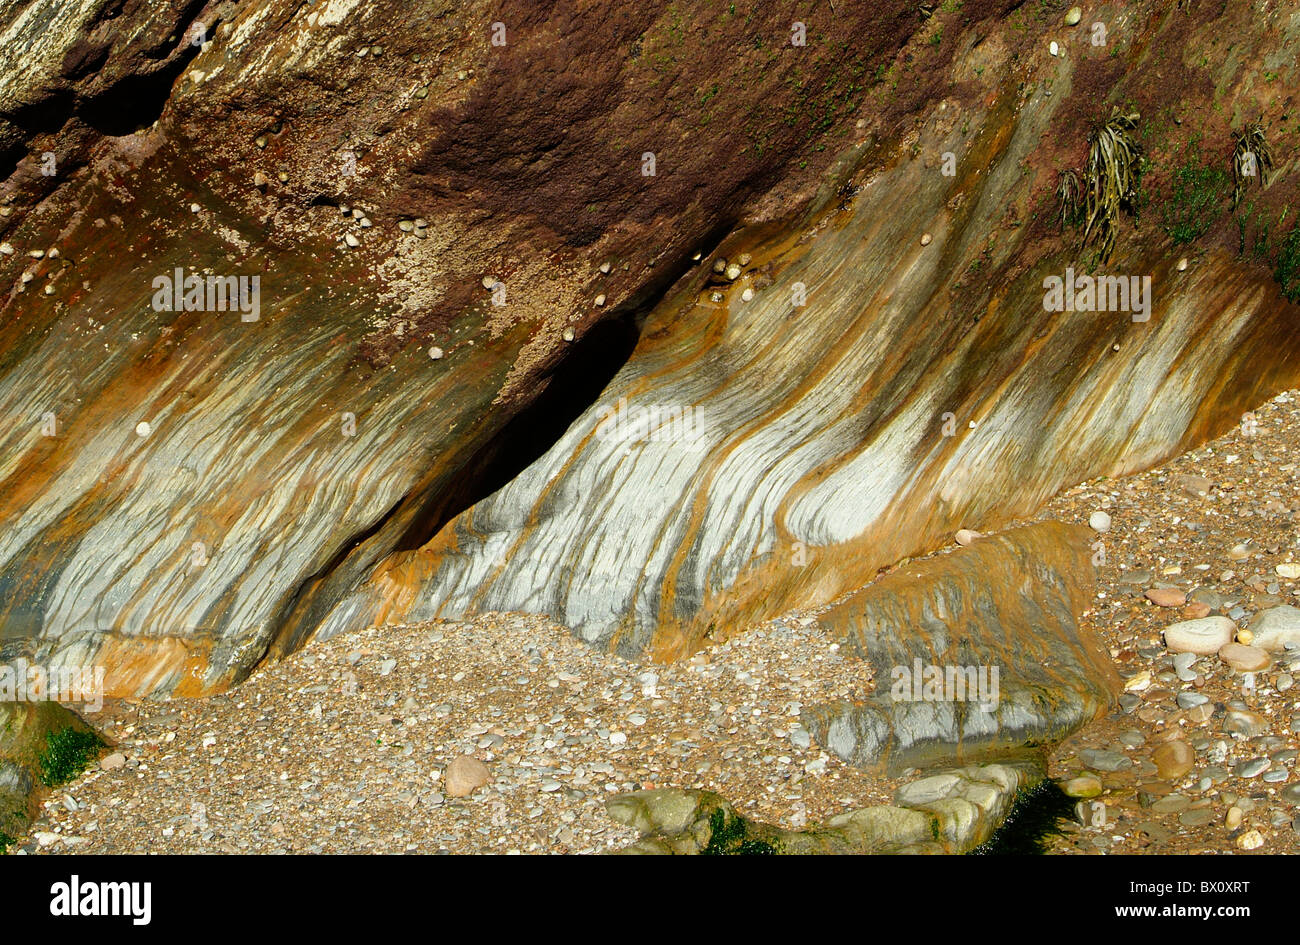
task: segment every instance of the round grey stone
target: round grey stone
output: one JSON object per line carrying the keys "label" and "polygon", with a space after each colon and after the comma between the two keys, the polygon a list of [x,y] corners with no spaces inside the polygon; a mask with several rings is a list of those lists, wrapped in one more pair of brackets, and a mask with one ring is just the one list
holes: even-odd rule
{"label": "round grey stone", "polygon": [[1098,749],[1085,749],[1080,751],[1078,757],[1088,767],[1107,772],[1115,772],[1127,769],[1132,766],[1132,761],[1126,756],[1118,752]]}

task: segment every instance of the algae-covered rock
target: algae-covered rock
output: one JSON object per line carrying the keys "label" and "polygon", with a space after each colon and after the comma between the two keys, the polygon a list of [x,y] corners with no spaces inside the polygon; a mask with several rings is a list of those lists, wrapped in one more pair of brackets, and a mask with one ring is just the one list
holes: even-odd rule
{"label": "algae-covered rock", "polygon": [[55,702],[0,702],[0,850],[21,833],[33,813],[33,794],[39,784],[53,785],[63,783],[76,775],[103,743],[90,727],[72,711]]}

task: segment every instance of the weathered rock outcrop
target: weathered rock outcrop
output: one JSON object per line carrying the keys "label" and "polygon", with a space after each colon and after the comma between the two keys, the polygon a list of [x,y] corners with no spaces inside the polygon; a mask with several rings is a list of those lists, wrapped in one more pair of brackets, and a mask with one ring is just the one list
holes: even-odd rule
{"label": "weathered rock outcrop", "polygon": [[846,760],[863,767],[881,767],[893,772],[940,762],[969,761],[1020,751],[1027,745],[1049,745],[1107,711],[1119,691],[1120,679],[1103,646],[1077,621],[1095,591],[1090,530],[1051,522],[1006,532],[924,562],[909,563],[833,607],[819,619],[859,657],[870,661],[877,690],[863,703],[841,702],[804,709],[804,724],[819,742]]}
{"label": "weathered rock outcrop", "polygon": [[[486,608],[547,611],[595,644],[668,657],[792,605],[824,603],[869,581],[881,566],[938,546],[957,525],[997,526],[1076,480],[1143,467],[1217,431],[1300,373],[1292,306],[1246,244],[1296,192],[1288,173],[1297,133],[1281,121],[1271,127],[1279,175],[1239,233],[1225,202],[1192,249],[1174,249],[1158,224],[1125,231],[1107,273],[1153,277],[1150,321],[1113,311],[1044,311],[1043,279],[1088,262],[1057,232],[1051,194],[1059,168],[1079,164],[1088,127],[1121,102],[1145,114],[1146,191],[1165,195],[1194,128],[1222,164],[1240,121],[1281,116],[1296,65],[1279,54],[1300,26],[1255,7],[1132,2],[1106,6],[1107,46],[1047,8],[984,0],[921,17],[910,2],[801,6],[802,46],[788,10],[703,3],[432,3],[381,0],[169,2],[26,0],[0,12],[0,43],[10,64],[0,81],[0,267],[0,553],[0,658],[107,667],[109,693],[211,691],[310,638],[365,623]],[[161,306],[156,281],[180,275],[258,279],[257,314]],[[647,425],[624,415],[655,404],[670,411]]]}
{"label": "weathered rock outcrop", "polygon": [[[1234,66],[1208,71],[1150,56],[1149,49],[1208,49],[1218,23],[1168,11],[1125,19],[1102,50],[1081,35],[1049,27],[1020,60],[1014,20],[964,44],[949,78],[982,75],[979,95],[949,93],[900,141],[867,142],[855,153],[857,194],[801,228],[769,236],[739,233],[703,264],[697,278],[655,310],[632,357],[600,397],[543,457],[499,491],[460,516],[420,550],[395,554],[322,624],[328,634],[362,622],[454,615],[478,609],[545,611],[596,645],[671,658],[738,626],[800,606],[819,606],[869,582],[882,566],[941,546],[959,526],[993,527],[1030,512],[1065,485],[1148,466],[1231,425],[1270,392],[1300,380],[1298,313],[1269,275],[1211,241],[1184,270],[1168,236],[1157,228],[1127,229],[1111,263],[1091,268],[1075,243],[1058,237],[1050,193],[1057,171],[1083,150],[1084,112],[1109,114],[1106,97],[1136,101],[1160,131],[1147,145],[1151,161],[1180,162],[1187,133],[1167,116],[1212,132],[1219,108],[1245,108],[1259,92],[1254,79]],[[1099,310],[1048,311],[1046,283],[1076,270],[1149,282],[1148,310],[1106,288]],[[1175,105],[1162,98],[1173,75],[1186,76]],[[741,274],[710,279],[712,261],[724,259]],[[1266,40],[1247,36],[1256,57],[1273,62]],[[1049,35],[1066,44],[1063,58],[1048,54]]]}
{"label": "weathered rock outcrop", "polygon": [[[266,655],[297,647],[325,611],[394,550],[418,547],[452,514],[490,490],[537,438],[539,453],[623,360],[635,336],[634,316],[736,224],[769,221],[806,207],[856,113],[866,76],[926,25],[900,0],[834,18],[855,43],[832,41],[830,8],[808,11],[808,45],[792,47],[786,14],[770,9],[721,16],[707,3],[414,3],[391,0],[191,2],[23,0],[0,13],[0,343],[0,660],[25,656],[49,665],[105,665],[109,694],[207,691],[239,678]],[[201,293],[181,303],[186,279],[236,279],[240,300]],[[541,396],[550,422],[504,433],[511,418]],[[1010,4],[977,4],[986,16]]]}

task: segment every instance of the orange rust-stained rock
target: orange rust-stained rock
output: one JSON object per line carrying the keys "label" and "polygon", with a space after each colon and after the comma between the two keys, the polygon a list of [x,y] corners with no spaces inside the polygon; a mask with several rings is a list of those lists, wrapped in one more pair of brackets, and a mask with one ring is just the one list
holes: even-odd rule
{"label": "orange rust-stained rock", "polygon": [[[1151,273],[1156,306],[1145,322],[1128,311],[1046,311],[1043,282],[1074,270],[1077,248],[1038,241],[1027,226],[990,232],[1008,210],[1033,200],[1022,171],[1068,106],[1056,97],[1025,100],[1021,86],[1007,82],[990,110],[966,109],[964,118],[990,132],[967,142],[954,119],[934,114],[918,147],[938,153],[965,147],[954,181],[886,146],[859,157],[865,180],[848,206],[832,205],[806,226],[750,243],[743,232],[724,248],[750,252],[754,269],[719,293],[702,273],[656,307],[629,362],[556,444],[515,479],[457,517],[421,547],[403,549],[319,616],[316,632],[331,634],[361,623],[446,617],[487,610],[544,612],[599,647],[669,660],[792,608],[823,605],[872,580],[881,567],[940,548],[971,522],[988,529],[1032,513],[1059,490],[1089,478],[1134,472],[1221,432],[1271,393],[1300,383],[1300,340],[1291,327],[1298,313],[1268,272],[1242,266],[1236,254],[1212,247],[1195,268],[1179,274],[1164,244],[1135,237],[1120,247],[1110,267],[1116,273]],[[935,243],[923,251],[912,235],[935,219]],[[994,286],[973,283],[979,266],[1004,273]],[[954,189],[967,195],[955,211],[948,206]]]}
{"label": "orange rust-stained rock", "polygon": [[[1109,46],[1049,57],[1045,29],[1011,0],[974,0],[925,20],[907,0],[808,6],[808,46],[790,46],[787,12],[768,5],[731,17],[709,2],[438,2],[418,6],[404,0],[215,3],[19,0],[0,14],[0,243],[0,376],[0,656],[107,666],[123,693],[213,691],[311,639],[368,624],[492,608],[548,612],[600,647],[669,659],[796,606],[824,604],[871,581],[883,566],[942,547],[962,526],[994,531],[1074,482],[1143,468],[1220,432],[1273,392],[1300,382],[1297,307],[1283,298],[1258,233],[1240,232],[1226,201],[1194,251],[1172,245],[1160,224],[1125,225],[1107,273],[1152,280],[1149,314],[1047,310],[1043,280],[1086,267],[1076,233],[1060,234],[1052,194],[1060,168],[1081,165],[1088,130],[1120,102],[1143,112],[1150,207],[1160,207],[1192,135],[1228,154],[1235,115],[1259,116],[1278,155],[1300,148],[1285,109],[1295,67],[1272,62],[1300,26],[1250,4],[1204,5],[1172,17],[1158,0],[1122,1]],[[153,280],[174,272],[260,278],[261,315],[156,309]],[[1249,194],[1266,222],[1296,201],[1287,175]],[[508,24],[508,47],[487,42],[495,20]],[[501,306],[483,277],[506,288]]]}
{"label": "orange rust-stained rock", "polygon": [[[495,0],[211,1],[16,0],[0,6],[0,610],[0,661],[23,656],[106,668],[117,694],[212,692],[309,639],[322,615],[389,555],[420,546],[446,518],[480,496],[511,419],[570,375],[611,376],[635,337],[634,318],[736,224],[767,225],[801,214],[817,197],[863,102],[862,77],[888,64],[924,25],[905,0],[807,13],[811,44],[792,48],[786,12],[768,7],[720,18],[710,3]],[[159,308],[155,279],[258,278],[258,310]],[[809,92],[852,76],[853,89],[814,111]],[[912,83],[893,99],[896,109],[930,98],[931,83]],[[489,272],[506,288],[502,306],[481,284]],[[496,21],[507,25],[508,46],[491,44]],[[950,63],[958,48],[951,42],[928,59]],[[578,411],[560,398],[551,425]],[[853,43],[817,41],[843,31]],[[871,114],[873,129],[897,117]]]}

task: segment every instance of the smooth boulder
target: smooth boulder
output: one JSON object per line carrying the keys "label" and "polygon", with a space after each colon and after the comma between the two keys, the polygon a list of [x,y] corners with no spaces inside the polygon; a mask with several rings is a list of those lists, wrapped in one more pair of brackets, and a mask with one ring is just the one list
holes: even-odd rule
{"label": "smooth boulder", "polygon": [[830,634],[843,640],[845,653],[871,663],[877,690],[863,702],[838,701],[806,708],[802,720],[817,742],[856,766],[896,773],[906,768],[985,758],[1055,741],[1107,710],[1120,690],[1119,678],[1105,649],[1076,618],[1092,599],[1096,576],[1090,560],[1093,533],[1083,526],[1046,522],[988,537],[971,546],[903,567],[842,601],[819,618]]}
{"label": "smooth boulder", "polygon": [[1186,652],[1201,655],[1215,655],[1226,645],[1233,642],[1236,634],[1236,625],[1231,619],[1221,616],[1212,616],[1175,623],[1165,628],[1164,634],[1166,647],[1171,652]]}

